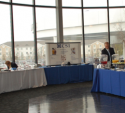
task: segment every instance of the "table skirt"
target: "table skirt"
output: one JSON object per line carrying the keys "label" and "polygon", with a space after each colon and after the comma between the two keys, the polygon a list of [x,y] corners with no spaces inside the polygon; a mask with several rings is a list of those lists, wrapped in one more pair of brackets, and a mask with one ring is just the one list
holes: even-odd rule
{"label": "table skirt", "polygon": [[47,84],[46,78],[45,76],[44,69],[40,68],[42,69],[37,69],[27,70],[19,71],[5,72],[1,72],[0,75],[0,93],[2,93],[14,91],[25,89],[39,87],[48,85]]}

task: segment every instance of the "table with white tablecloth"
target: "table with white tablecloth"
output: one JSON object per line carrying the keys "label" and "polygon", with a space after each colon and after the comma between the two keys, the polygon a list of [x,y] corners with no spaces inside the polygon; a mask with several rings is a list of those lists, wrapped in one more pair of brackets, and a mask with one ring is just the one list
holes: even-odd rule
{"label": "table with white tablecloth", "polygon": [[44,70],[43,68],[39,69],[25,70],[16,71],[6,72],[0,72],[0,93],[2,93],[14,91],[25,89],[39,87],[48,85],[47,84],[47,83]]}

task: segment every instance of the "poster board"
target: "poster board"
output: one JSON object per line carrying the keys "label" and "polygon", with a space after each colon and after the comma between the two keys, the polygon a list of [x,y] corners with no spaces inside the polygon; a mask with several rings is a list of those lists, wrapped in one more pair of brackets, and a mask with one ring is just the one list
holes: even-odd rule
{"label": "poster board", "polygon": [[67,43],[46,43],[46,65],[48,66],[55,65],[59,65],[63,63],[61,62],[65,62],[66,65],[69,61],[71,64],[80,64],[81,62],[81,43],[79,42],[69,42]]}

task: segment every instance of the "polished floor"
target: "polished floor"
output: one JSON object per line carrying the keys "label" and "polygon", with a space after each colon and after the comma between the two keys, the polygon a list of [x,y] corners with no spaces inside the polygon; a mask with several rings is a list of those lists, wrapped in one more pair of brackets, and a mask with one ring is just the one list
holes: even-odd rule
{"label": "polished floor", "polygon": [[108,95],[103,93],[91,93],[92,82],[87,82],[85,83],[79,83],[69,84],[55,85],[38,88],[25,90],[14,92],[2,94],[0,94],[0,113],[125,113],[125,98],[112,95]]}

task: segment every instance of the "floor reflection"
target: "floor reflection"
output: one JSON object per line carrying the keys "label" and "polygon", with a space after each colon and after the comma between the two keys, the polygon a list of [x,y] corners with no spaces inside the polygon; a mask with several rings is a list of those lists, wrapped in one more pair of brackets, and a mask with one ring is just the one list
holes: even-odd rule
{"label": "floor reflection", "polygon": [[111,95],[102,94],[98,93],[100,94],[96,93],[93,93],[92,96],[94,100],[96,112],[105,113],[125,113],[125,98]]}
{"label": "floor reflection", "polygon": [[93,97],[92,97],[91,93],[88,93],[86,88],[82,89],[84,88],[78,88],[76,89],[75,89],[63,91],[56,93],[55,93],[48,95],[35,98],[29,100],[29,113],[87,113],[91,112],[92,113],[96,113],[95,110]]}
{"label": "floor reflection", "polygon": [[109,96],[105,94],[99,93],[90,93],[90,91],[86,88],[76,88],[78,89],[73,89],[59,92],[35,98],[29,100],[29,113],[124,113],[125,111],[125,99],[115,96],[109,95]]}

